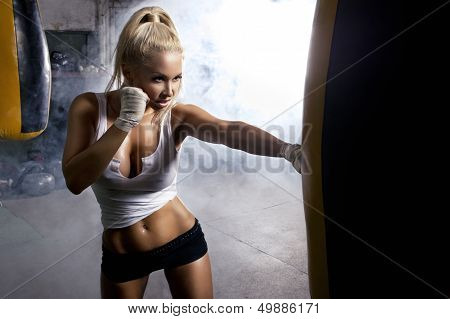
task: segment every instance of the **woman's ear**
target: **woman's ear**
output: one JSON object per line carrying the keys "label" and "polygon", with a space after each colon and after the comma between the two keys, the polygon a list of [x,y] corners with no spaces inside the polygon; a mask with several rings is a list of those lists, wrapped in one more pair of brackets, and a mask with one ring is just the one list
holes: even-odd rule
{"label": "woman's ear", "polygon": [[131,68],[130,66],[126,64],[122,64],[121,66],[122,68],[122,72],[128,84],[132,85],[133,81],[132,75]]}

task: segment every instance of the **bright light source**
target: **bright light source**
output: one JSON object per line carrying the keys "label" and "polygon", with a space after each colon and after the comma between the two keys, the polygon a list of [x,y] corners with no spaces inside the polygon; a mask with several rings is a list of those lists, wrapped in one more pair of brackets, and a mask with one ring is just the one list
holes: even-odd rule
{"label": "bright light source", "polygon": [[[315,1],[307,0],[278,1],[248,0],[246,1],[223,1],[220,7],[207,17],[208,35],[215,39],[214,43],[217,47],[217,51],[226,69],[237,78],[237,87],[234,98],[242,106],[258,112],[257,118],[268,119],[272,116],[277,114],[296,102],[302,99],[306,69],[307,57],[315,5]],[[300,113],[301,104],[296,106]]]}

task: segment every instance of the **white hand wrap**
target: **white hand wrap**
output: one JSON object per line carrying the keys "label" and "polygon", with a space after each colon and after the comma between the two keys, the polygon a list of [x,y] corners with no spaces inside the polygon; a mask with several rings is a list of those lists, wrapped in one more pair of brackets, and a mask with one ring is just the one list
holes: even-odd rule
{"label": "white hand wrap", "polygon": [[134,87],[124,87],[120,90],[121,102],[121,106],[120,113],[119,117],[115,120],[114,125],[121,130],[125,132],[129,132],[132,128],[139,124],[142,119],[144,115],[149,98],[145,92],[142,89]]}
{"label": "white hand wrap", "polygon": [[301,149],[301,145],[299,144],[294,144],[286,143],[281,146],[280,153],[280,155],[286,159],[286,160],[290,161],[297,172],[301,174],[301,155],[302,157]]}

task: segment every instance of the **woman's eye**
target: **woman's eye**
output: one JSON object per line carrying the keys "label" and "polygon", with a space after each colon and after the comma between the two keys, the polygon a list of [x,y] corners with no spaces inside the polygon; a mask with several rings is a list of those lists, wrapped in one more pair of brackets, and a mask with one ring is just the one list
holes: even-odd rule
{"label": "woman's eye", "polygon": [[[152,79],[155,81],[158,82],[165,80],[161,77],[157,77]],[[182,79],[182,76],[178,76],[174,79],[176,80],[177,80],[177,81]]]}

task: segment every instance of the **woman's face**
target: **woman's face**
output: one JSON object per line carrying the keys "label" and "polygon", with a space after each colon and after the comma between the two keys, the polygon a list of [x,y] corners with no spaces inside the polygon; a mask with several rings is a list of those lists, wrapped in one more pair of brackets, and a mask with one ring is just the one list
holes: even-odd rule
{"label": "woman's face", "polygon": [[142,89],[147,94],[150,99],[148,107],[149,106],[155,109],[160,109],[168,106],[172,99],[176,97],[179,93],[182,75],[182,54],[175,52],[164,52],[156,55],[154,59],[147,64],[136,67],[133,71],[129,72],[125,65],[124,69],[124,73],[129,80],[131,86],[138,87]]}

